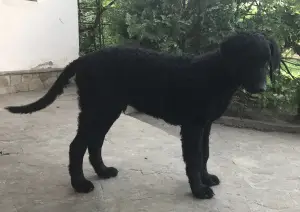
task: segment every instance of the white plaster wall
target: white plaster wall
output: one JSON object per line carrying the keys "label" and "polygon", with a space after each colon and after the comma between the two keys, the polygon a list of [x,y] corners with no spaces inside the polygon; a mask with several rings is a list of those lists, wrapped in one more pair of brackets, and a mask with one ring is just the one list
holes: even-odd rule
{"label": "white plaster wall", "polygon": [[78,57],[79,53],[79,38],[78,25],[77,0],[36,0],[38,2],[22,0],[0,0],[0,72],[5,71],[12,71],[33,69],[40,65],[42,69],[44,63],[53,64],[49,67],[57,68],[63,67],[68,63]]}

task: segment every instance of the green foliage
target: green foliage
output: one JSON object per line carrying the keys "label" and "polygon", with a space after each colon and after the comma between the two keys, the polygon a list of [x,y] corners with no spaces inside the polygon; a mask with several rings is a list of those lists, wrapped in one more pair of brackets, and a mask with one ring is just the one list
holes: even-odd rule
{"label": "green foliage", "polygon": [[131,39],[138,40],[144,46],[165,51],[178,52],[196,53],[209,50],[212,45],[216,45],[223,37],[233,30],[231,23],[233,19],[233,12],[231,6],[223,4],[217,3],[206,10],[196,9],[192,6],[200,7],[198,1],[166,0],[130,0],[119,4],[112,19],[112,28],[114,32],[118,34],[124,39]]}
{"label": "green foliage", "polygon": [[86,53],[100,48],[105,45],[134,43],[148,48],[180,54],[184,53],[197,54],[209,51],[217,47],[223,39],[234,31],[245,30],[260,31],[272,37],[280,44],[287,67],[291,74],[286,71],[286,67],[282,67],[282,74],[277,76],[275,85],[269,84],[267,92],[257,97],[253,104],[259,107],[293,113],[300,107],[300,32],[300,0],[266,0],[262,1],[250,0],[212,0],[208,1],[200,0],[117,0],[110,4],[112,0],[86,0],[81,2],[82,9],[80,19],[82,28],[87,22],[94,23],[98,9],[106,11],[100,16],[101,20],[95,29],[80,31],[82,53]]}
{"label": "green foliage", "polygon": [[258,100],[256,103],[262,108],[269,108],[269,109],[284,113],[292,113],[292,114],[296,113],[297,107],[299,100],[297,91],[300,87],[299,80],[294,80],[287,76],[283,75],[279,75],[276,79],[276,83],[273,85],[269,85],[267,91],[265,93],[258,95]]}
{"label": "green foliage", "polygon": [[107,16],[108,10],[114,8],[114,4],[116,0],[78,0],[79,25],[80,39],[80,54],[84,54],[95,51],[104,46],[108,44],[113,44],[117,42],[115,36],[111,36],[110,30],[107,30],[107,24],[109,21],[109,16]]}

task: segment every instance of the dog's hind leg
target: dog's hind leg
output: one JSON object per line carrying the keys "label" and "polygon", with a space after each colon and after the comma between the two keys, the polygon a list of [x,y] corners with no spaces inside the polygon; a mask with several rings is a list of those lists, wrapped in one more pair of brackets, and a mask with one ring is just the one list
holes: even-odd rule
{"label": "dog's hind leg", "polygon": [[78,131],[76,137],[70,145],[70,161],[69,170],[71,178],[71,183],[73,187],[77,192],[82,193],[87,193],[93,190],[94,188],[93,184],[84,177],[82,166],[83,161],[83,157],[88,147],[89,157],[90,162],[98,176],[104,178],[114,177],[117,176],[118,170],[112,167],[106,167],[103,162],[101,151],[105,136],[108,131],[116,119],[120,116],[121,112],[121,107],[118,111],[116,110],[112,110],[112,105],[109,110],[106,110],[102,107],[85,108],[79,115],[78,124]]}
{"label": "dog's hind leg", "polygon": [[205,125],[203,136],[203,143],[202,141],[203,147],[202,146],[203,152],[203,170],[204,168],[203,173],[202,180],[205,185],[210,186],[214,186],[220,184],[220,182],[219,178],[215,175],[209,174],[207,168],[207,164],[209,157],[209,139],[211,128],[212,123],[210,122]]}
{"label": "dog's hind leg", "polygon": [[113,167],[108,167],[104,164],[102,156],[102,148],[104,141],[106,135],[109,130],[115,121],[120,116],[122,109],[120,108],[114,108],[114,104],[110,105],[106,103],[109,108],[98,108],[99,111],[95,114],[93,114],[97,116],[97,121],[94,125],[93,132],[90,132],[88,143],[89,159],[90,162],[95,171],[99,178],[108,179],[106,178],[116,177],[118,173],[117,169]]}
{"label": "dog's hind leg", "polygon": [[190,186],[194,197],[201,199],[209,199],[213,197],[214,193],[212,189],[203,183],[202,178],[204,169],[203,164],[204,166],[203,159],[203,148],[202,144],[203,140],[203,127],[190,125],[183,125],[181,128],[181,134],[183,158],[186,165],[186,173],[188,177]]}
{"label": "dog's hind leg", "polygon": [[80,193],[87,193],[93,190],[94,189],[94,185],[84,177],[83,168],[83,158],[87,148],[88,143],[87,142],[87,136],[89,132],[88,125],[86,125],[89,119],[88,115],[82,112],[80,112],[78,119],[78,128],[77,133],[74,139],[70,145],[69,154],[69,172],[71,179],[71,184],[75,191],[79,192]]}

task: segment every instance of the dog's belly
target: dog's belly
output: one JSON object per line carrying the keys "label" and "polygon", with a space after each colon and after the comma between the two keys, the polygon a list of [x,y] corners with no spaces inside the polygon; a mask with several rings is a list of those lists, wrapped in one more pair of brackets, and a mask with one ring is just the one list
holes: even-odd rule
{"label": "dog's belly", "polygon": [[131,99],[128,105],[132,106],[138,111],[146,114],[153,117],[157,118],[162,119],[168,123],[174,125],[181,125],[184,123],[194,121],[197,119],[203,119],[203,113],[199,112],[201,109],[198,105],[198,107],[194,104],[190,104],[186,101],[185,104],[176,104],[176,102],[169,102],[165,100],[167,99],[161,98],[157,98],[157,96],[152,98],[148,98],[142,97],[135,99]]}
{"label": "dog's belly", "polygon": [[156,118],[159,118],[173,125],[181,125],[185,123],[204,124],[208,121],[210,122],[214,121],[222,116],[231,100],[232,93],[228,94],[218,93],[216,95],[208,96],[203,92],[199,92],[199,90],[185,88],[174,90],[176,89],[171,90],[155,89],[154,90],[142,89],[138,90],[138,89],[131,93],[133,95],[128,96],[128,104],[136,109],[141,112]]}
{"label": "dog's belly", "polygon": [[178,111],[176,112],[170,110],[166,110],[166,109],[163,104],[160,104],[156,102],[153,102],[149,104],[146,103],[148,102],[140,101],[133,101],[128,104],[133,107],[138,111],[142,113],[144,113],[155,118],[157,118],[162,119],[168,123],[175,125],[177,125],[181,124],[181,120],[185,117],[182,113]]}
{"label": "dog's belly", "polygon": [[224,98],[217,99],[217,98],[213,101],[211,102],[209,107],[207,107],[206,112],[206,119],[212,122],[220,118],[224,113],[228,107],[229,103],[230,105],[231,98],[227,97],[229,98],[222,97]]}

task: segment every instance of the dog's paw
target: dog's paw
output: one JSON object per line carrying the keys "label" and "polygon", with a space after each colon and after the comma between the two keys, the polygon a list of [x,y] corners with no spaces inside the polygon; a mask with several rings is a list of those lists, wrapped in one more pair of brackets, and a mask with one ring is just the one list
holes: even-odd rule
{"label": "dog's paw", "polygon": [[197,188],[192,189],[192,193],[195,198],[200,199],[210,199],[214,196],[214,192],[213,191],[210,187],[203,185],[202,186],[198,186]]}
{"label": "dog's paw", "polygon": [[75,180],[71,181],[72,186],[76,192],[81,193],[88,193],[94,190],[94,186],[93,183],[85,179],[81,179],[79,180]]}
{"label": "dog's paw", "polygon": [[219,178],[215,175],[209,174],[207,174],[203,176],[202,179],[203,184],[205,184],[207,186],[212,187],[210,186],[215,186],[220,184],[220,182]]}
{"label": "dog's paw", "polygon": [[97,174],[99,178],[106,179],[110,178],[115,177],[118,175],[118,170],[116,168],[112,167],[105,167],[107,168],[100,170],[102,171],[97,173]]}

